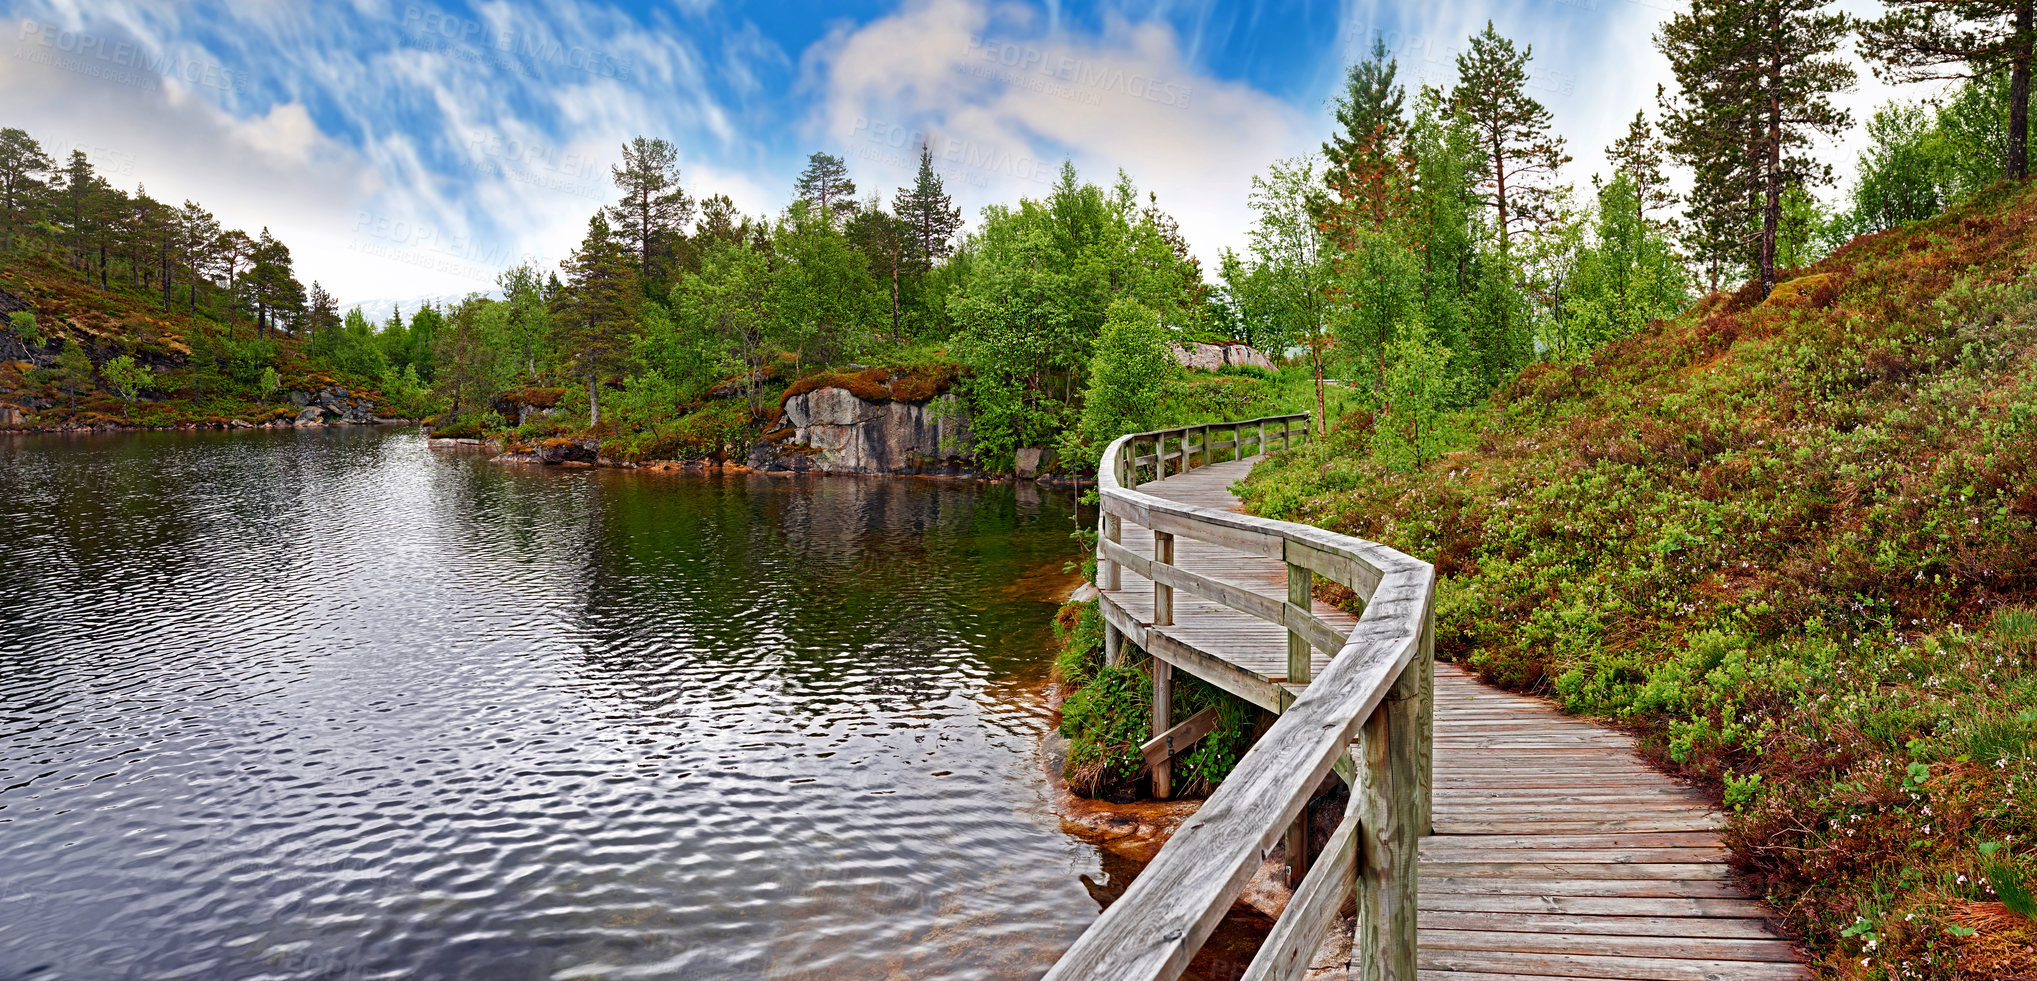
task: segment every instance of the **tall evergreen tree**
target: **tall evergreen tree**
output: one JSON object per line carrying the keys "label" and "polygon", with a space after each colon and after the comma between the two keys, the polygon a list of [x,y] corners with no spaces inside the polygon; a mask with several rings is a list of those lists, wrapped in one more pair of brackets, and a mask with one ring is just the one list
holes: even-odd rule
{"label": "tall evergreen tree", "polygon": [[15,232],[26,223],[33,205],[39,201],[47,191],[46,181],[56,166],[36,140],[24,131],[16,128],[0,129],[0,249],[11,249]]}
{"label": "tall evergreen tree", "polygon": [[849,177],[845,161],[840,157],[817,151],[810,156],[806,167],[796,180],[795,189],[799,198],[812,204],[817,214],[825,214],[831,221],[839,223],[852,215],[857,206],[855,184]]}
{"label": "tall evergreen tree", "polygon": [[1674,155],[1697,171],[1699,219],[1719,234],[1735,226],[1755,229],[1748,264],[1756,269],[1764,299],[1776,282],[1776,246],[1786,190],[1830,180],[1830,168],[1808,156],[1814,135],[1842,132],[1850,117],[1831,103],[1831,96],[1851,87],[1855,73],[1835,52],[1851,26],[1849,17],[1829,10],[1831,0],[1693,0],[1690,10],[1676,14],[1657,36],[1657,45],[1670,60],[1681,88],[1667,107],[1664,125]]}
{"label": "tall evergreen tree", "polygon": [[629,332],[636,322],[641,290],[629,248],[612,234],[606,218],[599,212],[590,219],[588,231],[578,248],[561,267],[566,276],[563,288],[553,300],[553,323],[563,351],[571,352],[574,367],[586,381],[589,400],[590,428],[601,425],[599,387],[604,378],[623,369],[630,345]]}
{"label": "tall evergreen tree", "polygon": [[1887,0],[1883,17],[1860,24],[1862,56],[1875,63],[1876,74],[1893,81],[1996,77],[2005,72],[2010,78],[2004,172],[2013,181],[2029,177],[2028,144],[2032,60],[2037,58],[2037,0]]}
{"label": "tall evergreen tree", "polygon": [[930,149],[923,145],[915,184],[909,189],[901,188],[894,197],[893,206],[896,216],[911,227],[911,247],[908,254],[911,267],[922,273],[929,270],[952,253],[954,237],[962,225],[961,212],[944,189],[943,182],[933,169]]}
{"label": "tall evergreen tree", "polygon": [[[1669,209],[1676,205],[1678,198],[1670,187],[1663,169],[1666,158],[1666,148],[1643,110],[1638,110],[1626,134],[1607,147],[1606,155],[1618,173],[1624,174],[1631,179],[1634,192],[1632,196],[1638,221],[1647,222],[1649,212]],[[1662,97],[1663,89],[1658,85],[1657,99]]]}
{"label": "tall evergreen tree", "polygon": [[196,313],[196,295],[199,281],[214,273],[217,267],[216,246],[220,230],[219,223],[213,215],[194,202],[187,200],[176,217],[177,248],[191,274],[187,278],[187,311]]}
{"label": "tall evergreen tree", "polygon": [[605,210],[614,237],[622,240],[635,255],[638,281],[645,287],[654,289],[668,280],[684,234],[684,227],[692,214],[695,202],[682,191],[676,149],[669,141],[638,136],[623,146],[623,163],[612,168],[614,183],[623,191],[621,202]]}
{"label": "tall evergreen tree", "polygon": [[1571,159],[1564,153],[1564,140],[1550,132],[1551,113],[1526,91],[1532,47],[1516,49],[1512,41],[1499,35],[1490,20],[1485,30],[1471,38],[1469,48],[1455,58],[1459,79],[1451,99],[1478,133],[1484,157],[1480,177],[1489,205],[1495,209],[1501,254],[1508,254],[1514,225],[1541,219],[1555,190],[1560,167]]}
{"label": "tall evergreen tree", "polygon": [[242,297],[245,286],[244,275],[253,259],[257,244],[242,230],[232,229],[221,233],[213,243],[212,252],[215,257],[215,270],[226,278],[226,315],[230,333],[242,306]]}
{"label": "tall evergreen tree", "polygon": [[1338,127],[1321,147],[1326,160],[1325,177],[1330,180],[1357,167],[1376,166],[1379,160],[1394,152],[1407,129],[1403,114],[1404,90],[1396,81],[1397,61],[1390,57],[1384,39],[1376,36],[1368,57],[1348,68],[1344,88],[1332,104]]}

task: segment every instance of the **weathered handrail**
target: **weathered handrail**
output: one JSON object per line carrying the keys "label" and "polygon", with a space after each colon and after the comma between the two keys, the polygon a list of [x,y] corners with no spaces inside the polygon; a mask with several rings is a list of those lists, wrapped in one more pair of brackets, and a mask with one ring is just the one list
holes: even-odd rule
{"label": "weathered handrail", "polygon": [[[1197,670],[1197,652],[1170,634],[1176,589],[1287,627],[1289,634],[1288,681],[1309,683],[1191,819],[1046,975],[1049,981],[1161,981],[1179,976],[1278,839],[1286,836],[1292,876],[1306,850],[1305,804],[1332,771],[1354,783],[1346,814],[1245,974],[1248,979],[1298,979],[1348,896],[1358,893],[1360,919],[1354,943],[1356,978],[1413,981],[1415,974],[1416,839],[1430,831],[1430,751],[1434,574],[1430,565],[1376,543],[1304,526],[1180,503],[1133,489],[1141,468],[1151,465],[1157,478],[1177,459],[1184,471],[1228,448],[1242,457],[1249,442],[1263,453],[1276,436],[1283,447],[1307,435],[1307,414],[1128,435],[1110,444],[1098,472],[1102,522],[1098,553],[1108,659],[1121,662],[1126,639],[1154,655],[1154,733],[1166,731],[1172,670]],[[1176,535],[1288,563],[1288,594],[1277,600],[1173,566]],[[1365,598],[1365,612],[1346,637],[1310,612],[1310,588],[1316,575],[1346,586]],[[1140,623],[1118,602],[1125,566],[1154,583],[1153,623]],[[1156,554],[1141,557],[1121,545],[1125,520],[1153,530]],[[1320,677],[1308,677],[1312,647],[1334,654]],[[1165,762],[1154,767],[1154,793],[1166,797],[1170,776]],[[1354,772],[1347,755],[1355,741],[1360,761]]]}

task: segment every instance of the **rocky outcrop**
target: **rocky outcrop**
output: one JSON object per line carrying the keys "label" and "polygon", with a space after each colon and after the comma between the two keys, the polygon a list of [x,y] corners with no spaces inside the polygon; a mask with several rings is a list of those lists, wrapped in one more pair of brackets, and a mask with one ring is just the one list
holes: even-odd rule
{"label": "rocky outcrop", "polygon": [[289,396],[290,402],[300,409],[293,425],[300,427],[334,424],[372,424],[378,421],[374,403],[367,397],[353,394],[343,387],[331,386],[316,393],[292,392]]}
{"label": "rocky outcrop", "polygon": [[822,387],[788,397],[784,404],[784,427],[751,447],[747,462],[752,469],[779,472],[814,472],[840,474],[950,474],[966,472],[975,446],[967,415],[955,395],[943,395],[926,402],[868,401],[841,387]]}
{"label": "rocky outcrop", "polygon": [[1256,349],[1242,344],[1220,345],[1191,342],[1185,345],[1173,344],[1169,345],[1170,356],[1185,367],[1196,370],[1216,371],[1226,367],[1249,366],[1271,371],[1275,368],[1268,358]]}

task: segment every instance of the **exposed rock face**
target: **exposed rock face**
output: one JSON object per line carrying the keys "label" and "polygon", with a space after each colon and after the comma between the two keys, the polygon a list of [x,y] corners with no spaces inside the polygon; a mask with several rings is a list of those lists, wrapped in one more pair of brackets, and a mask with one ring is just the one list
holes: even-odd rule
{"label": "exposed rock face", "polygon": [[536,447],[534,453],[538,462],[550,465],[576,463],[592,465],[597,459],[598,442],[590,439],[578,440],[566,439],[552,441]]}
{"label": "exposed rock face", "polygon": [[371,424],[378,421],[374,404],[368,398],[354,395],[344,388],[332,386],[315,393],[293,392],[289,395],[290,402],[301,409],[293,425],[301,427],[328,424]]}
{"label": "exposed rock face", "polygon": [[791,432],[755,444],[748,453],[748,465],[757,470],[849,474],[953,473],[963,470],[975,447],[967,416],[954,395],[944,395],[926,403],[866,401],[843,388],[823,387],[787,399],[784,405],[785,423]]}
{"label": "exposed rock face", "polygon": [[1184,345],[1169,345],[1170,354],[1177,362],[1190,369],[1212,371],[1228,366],[1250,366],[1272,371],[1274,367],[1268,358],[1257,350],[1243,344],[1223,345],[1191,343]]}

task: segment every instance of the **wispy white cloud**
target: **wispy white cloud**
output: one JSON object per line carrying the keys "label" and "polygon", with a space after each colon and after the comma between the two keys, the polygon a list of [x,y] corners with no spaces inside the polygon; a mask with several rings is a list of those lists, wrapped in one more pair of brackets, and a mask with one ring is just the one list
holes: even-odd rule
{"label": "wispy white cloud", "polygon": [[1107,183],[1121,167],[1180,220],[1184,233],[1208,262],[1222,246],[1239,243],[1248,220],[1244,202],[1250,177],[1274,159],[1310,147],[1307,113],[1249,85],[1215,77],[1192,64],[1171,26],[1109,17],[1098,34],[1078,34],[1026,9],[965,0],[922,0],[863,26],[843,29],[809,52],[805,68],[819,98],[808,123],[816,135],[842,147],[867,188],[909,182],[923,140],[957,200],[969,207],[1043,194],[1064,157],[1091,179]]}

